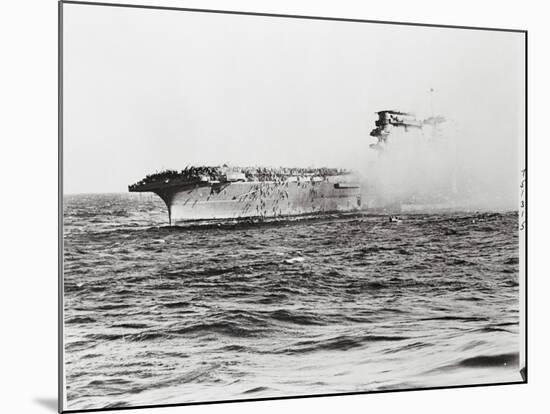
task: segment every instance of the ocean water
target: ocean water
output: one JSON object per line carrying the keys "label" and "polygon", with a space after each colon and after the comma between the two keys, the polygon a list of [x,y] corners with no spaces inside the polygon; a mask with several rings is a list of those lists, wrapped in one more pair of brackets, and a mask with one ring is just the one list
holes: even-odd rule
{"label": "ocean water", "polygon": [[402,223],[389,223],[384,216],[364,214],[325,216],[303,221],[269,223],[261,225],[224,223],[168,228],[165,205],[156,196],[133,194],[64,196],[64,336],[67,409],[79,409],[382,390],[519,381],[519,354],[518,213],[464,213],[404,215]]}

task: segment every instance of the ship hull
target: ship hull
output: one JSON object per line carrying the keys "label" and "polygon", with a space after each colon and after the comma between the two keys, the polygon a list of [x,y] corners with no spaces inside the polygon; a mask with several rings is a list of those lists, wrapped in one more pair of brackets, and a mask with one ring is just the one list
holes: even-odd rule
{"label": "ship hull", "polygon": [[152,190],[164,200],[168,209],[170,224],[177,224],[192,220],[259,218],[279,218],[309,214],[353,211],[361,209],[361,199],[359,185],[346,183],[345,185],[334,180],[326,181],[278,182],[270,181],[218,183],[200,183],[162,188]]}

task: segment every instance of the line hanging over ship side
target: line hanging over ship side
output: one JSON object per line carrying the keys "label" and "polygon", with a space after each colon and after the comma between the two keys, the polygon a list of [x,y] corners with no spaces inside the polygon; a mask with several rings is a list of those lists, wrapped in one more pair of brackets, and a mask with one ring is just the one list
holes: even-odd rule
{"label": "line hanging over ship side", "polygon": [[150,175],[135,184],[129,186],[129,192],[153,192],[163,199],[168,209],[170,225],[192,220],[256,218],[261,219],[324,213],[355,211],[361,209],[361,200],[360,185],[356,176],[349,171],[335,168],[297,168],[229,167],[225,165],[221,167],[202,166],[198,167],[188,167],[181,171],[169,170]]}

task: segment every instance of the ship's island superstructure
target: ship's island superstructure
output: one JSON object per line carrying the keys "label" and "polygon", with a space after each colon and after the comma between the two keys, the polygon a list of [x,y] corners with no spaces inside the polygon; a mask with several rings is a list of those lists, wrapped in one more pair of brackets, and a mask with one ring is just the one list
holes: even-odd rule
{"label": "ship's island superstructure", "polygon": [[382,150],[388,142],[388,138],[395,128],[401,128],[408,132],[411,129],[422,129],[426,126],[430,126],[434,131],[441,123],[445,122],[445,118],[441,116],[432,116],[423,120],[417,120],[415,114],[411,113],[392,110],[377,111],[378,118],[375,122],[376,127],[370,133],[371,136],[377,139],[376,143],[370,145],[371,148],[377,150]]}
{"label": "ship's island superstructure", "polygon": [[[154,192],[166,203],[170,225],[195,220],[228,219],[265,219],[338,212],[351,212],[363,209],[361,184],[358,175],[348,170],[333,168],[293,168],[239,167],[223,165],[224,166],[190,166],[180,171],[167,170],[149,175],[129,187],[129,192]],[[427,121],[417,121],[413,114],[390,110],[377,112],[379,118],[376,122],[376,127],[370,134],[379,141],[370,148],[382,150],[393,128],[422,128]]]}

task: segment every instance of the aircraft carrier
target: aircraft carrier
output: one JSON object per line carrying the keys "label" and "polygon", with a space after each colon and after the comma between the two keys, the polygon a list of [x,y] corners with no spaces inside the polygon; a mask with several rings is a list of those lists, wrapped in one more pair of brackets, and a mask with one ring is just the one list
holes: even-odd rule
{"label": "aircraft carrier", "polygon": [[[334,168],[295,168],[239,167],[223,165],[224,166],[191,166],[179,171],[173,170],[166,170],[149,175],[138,182],[129,186],[129,192],[153,192],[161,198],[167,206],[169,223],[173,225],[195,220],[228,219],[244,219],[249,218],[261,220],[339,212],[351,212],[360,210],[369,203],[361,202],[365,192],[358,175],[351,171]],[[378,140],[371,148],[382,150],[393,128],[422,128],[423,123],[415,120],[412,114],[390,110],[377,112],[376,128],[370,134]]]}
{"label": "aircraft carrier", "polygon": [[188,167],[181,171],[170,170],[150,175],[139,182],[128,187],[130,192],[153,192],[163,199],[168,209],[169,222],[176,225],[182,222],[193,220],[256,218],[262,220],[268,218],[279,218],[301,215],[359,210],[361,206],[360,184],[351,172],[343,170],[323,168],[314,169],[292,168],[230,167],[225,165],[212,167],[208,166]]}

